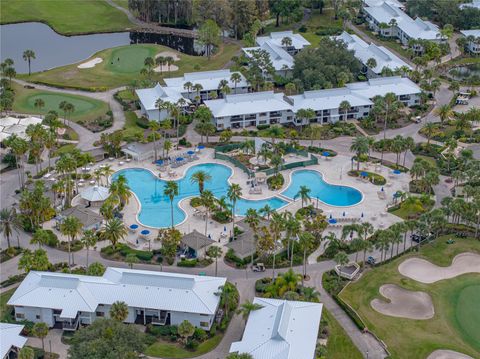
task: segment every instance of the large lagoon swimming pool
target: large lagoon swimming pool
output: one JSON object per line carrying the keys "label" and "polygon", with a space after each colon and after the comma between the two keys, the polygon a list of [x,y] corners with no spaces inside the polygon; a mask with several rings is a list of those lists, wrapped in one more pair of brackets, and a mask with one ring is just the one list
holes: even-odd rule
{"label": "large lagoon swimming pool", "polygon": [[305,185],[311,190],[310,195],[311,199],[316,198],[320,201],[328,205],[340,207],[352,206],[361,202],[363,197],[362,193],[358,190],[352,187],[330,184],[326,182],[318,171],[310,170],[300,170],[292,172],[291,182],[288,188],[282,193],[285,197],[293,199],[300,189],[300,186]]}
{"label": "large lagoon swimming pool", "polygon": [[[112,176],[114,180],[120,175],[124,175],[128,182],[130,189],[134,192],[141,204],[141,209],[137,219],[144,225],[150,227],[163,228],[171,226],[171,210],[169,198],[163,194],[166,181],[155,177],[151,172],[145,169],[125,169],[117,172]],[[229,167],[218,164],[208,163],[193,166],[188,169],[184,177],[178,180],[179,190],[179,196],[176,196],[173,203],[174,219],[175,225],[184,221],[186,217],[185,212],[179,207],[178,203],[185,198],[199,195],[198,185],[190,182],[191,175],[197,171],[202,170],[211,175],[211,181],[205,183],[205,189],[210,190],[218,198],[226,196],[229,184],[227,179],[232,175],[232,171]],[[274,209],[285,206],[288,202],[278,197],[273,197],[261,200],[252,200],[240,199],[236,205],[236,215],[245,215],[248,209],[252,208],[257,210],[263,207],[267,204]]]}
{"label": "large lagoon swimming pool", "polygon": [[[138,219],[143,225],[158,228],[163,228],[171,226],[171,210],[169,198],[164,195],[165,180],[156,178],[148,169],[125,169],[117,172],[113,175],[113,181],[121,174],[127,179],[129,187],[133,191],[140,202],[141,208]],[[310,197],[318,199],[328,205],[337,206],[350,206],[359,203],[362,199],[361,192],[351,187],[332,185],[325,182],[319,172],[311,170],[300,170],[292,173],[291,183],[282,195],[292,200],[303,184],[311,189]],[[173,206],[174,216],[174,224],[177,225],[185,220],[186,214],[178,205],[180,201],[186,198],[199,195],[198,185],[190,182],[191,175],[197,171],[202,170],[210,174],[212,180],[205,183],[205,189],[211,190],[216,198],[226,196],[229,184],[228,180],[232,173],[231,168],[218,164],[209,163],[192,166],[187,170],[185,176],[177,181],[179,188],[179,195],[174,198]],[[236,205],[236,215],[245,215],[249,207],[258,210],[267,204],[275,210],[287,205],[288,201],[275,196],[260,200],[254,200],[240,199]]]}

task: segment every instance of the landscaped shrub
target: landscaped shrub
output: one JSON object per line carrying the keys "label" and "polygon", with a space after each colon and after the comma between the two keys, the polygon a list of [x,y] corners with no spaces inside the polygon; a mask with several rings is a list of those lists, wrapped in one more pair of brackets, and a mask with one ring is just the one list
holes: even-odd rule
{"label": "landscaped shrub", "polygon": [[197,259],[183,259],[177,262],[177,266],[182,267],[194,267],[197,265],[198,261]]}
{"label": "landscaped shrub", "polygon": [[279,190],[283,185],[285,181],[283,175],[280,173],[276,174],[267,178],[267,184],[269,189],[272,190]]}
{"label": "landscaped shrub", "polygon": [[264,293],[266,289],[271,283],[271,279],[270,277],[266,277],[260,279],[255,282],[255,291],[258,293]]}
{"label": "landscaped shrub", "polygon": [[245,268],[246,264],[247,266],[250,261],[250,258],[246,258],[242,260],[242,259],[236,256],[234,250],[230,248],[227,252],[225,256],[225,261],[228,263],[233,264],[238,268]]}
{"label": "landscaped shrub", "polygon": [[190,205],[195,208],[196,207],[200,206],[201,205],[201,201],[200,197],[192,197],[190,201]]}
{"label": "landscaped shrub", "polygon": [[227,223],[231,221],[231,213],[230,211],[226,211],[218,210],[220,211],[215,211],[212,215],[212,219],[220,223]]}
{"label": "landscaped shrub", "polygon": [[149,122],[147,118],[145,117],[139,117],[141,118],[137,118],[136,121],[137,126],[142,127],[140,128],[148,129],[149,127]]}
{"label": "landscaped shrub", "polygon": [[257,128],[259,130],[264,130],[269,128],[271,126],[267,124],[261,124],[263,125],[258,125]]}
{"label": "landscaped shrub", "polygon": [[386,179],[382,176],[378,174],[371,172],[353,170],[355,171],[350,171],[349,170],[348,175],[354,177],[358,177],[363,173],[365,172],[367,175],[367,177],[370,181],[372,183],[379,186],[381,185],[385,185],[386,183]]}
{"label": "landscaped shrub", "polygon": [[57,236],[52,230],[48,229],[44,231],[47,232],[48,236],[48,239],[46,245],[50,247],[57,247],[59,243],[58,237]]}

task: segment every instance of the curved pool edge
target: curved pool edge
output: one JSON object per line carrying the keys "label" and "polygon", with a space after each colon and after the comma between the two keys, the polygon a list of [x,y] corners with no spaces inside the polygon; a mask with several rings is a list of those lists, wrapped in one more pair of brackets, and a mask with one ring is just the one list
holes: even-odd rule
{"label": "curved pool edge", "polygon": [[[292,184],[292,177],[294,173],[304,171],[308,171],[317,172],[321,177],[324,182],[331,186],[344,187],[350,188],[359,192],[361,196],[361,200],[354,204],[342,206],[330,204],[325,202],[317,197],[313,197],[323,204],[330,207],[337,208],[342,208],[355,207],[359,205],[364,201],[365,197],[364,193],[356,187],[348,185],[337,184],[329,182],[325,177],[323,173],[319,170],[315,169],[300,168],[293,170],[289,173],[289,180],[290,182],[288,187],[284,189],[281,193],[285,198],[291,198],[283,194]],[[291,197],[292,204],[296,201]]]}

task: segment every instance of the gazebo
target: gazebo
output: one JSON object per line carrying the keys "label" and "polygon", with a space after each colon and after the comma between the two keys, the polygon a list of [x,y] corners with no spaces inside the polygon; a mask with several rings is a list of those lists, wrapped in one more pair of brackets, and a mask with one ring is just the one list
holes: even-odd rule
{"label": "gazebo", "polygon": [[86,204],[93,206],[100,206],[109,196],[109,189],[105,187],[96,185],[85,189],[85,190],[80,193],[81,198],[86,202]]}
{"label": "gazebo", "polygon": [[181,242],[182,247],[191,251],[197,258],[204,255],[207,249],[211,244],[215,243],[215,241],[201,233],[196,230],[191,231],[193,232],[187,234],[182,237]]}

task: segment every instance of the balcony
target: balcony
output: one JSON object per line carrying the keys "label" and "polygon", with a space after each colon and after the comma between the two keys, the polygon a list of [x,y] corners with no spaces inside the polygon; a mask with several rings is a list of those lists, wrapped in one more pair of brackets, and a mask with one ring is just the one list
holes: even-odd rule
{"label": "balcony", "polygon": [[78,316],[74,319],[67,320],[63,321],[62,328],[65,331],[75,331],[78,329],[79,323],[79,316],[77,315]]}

